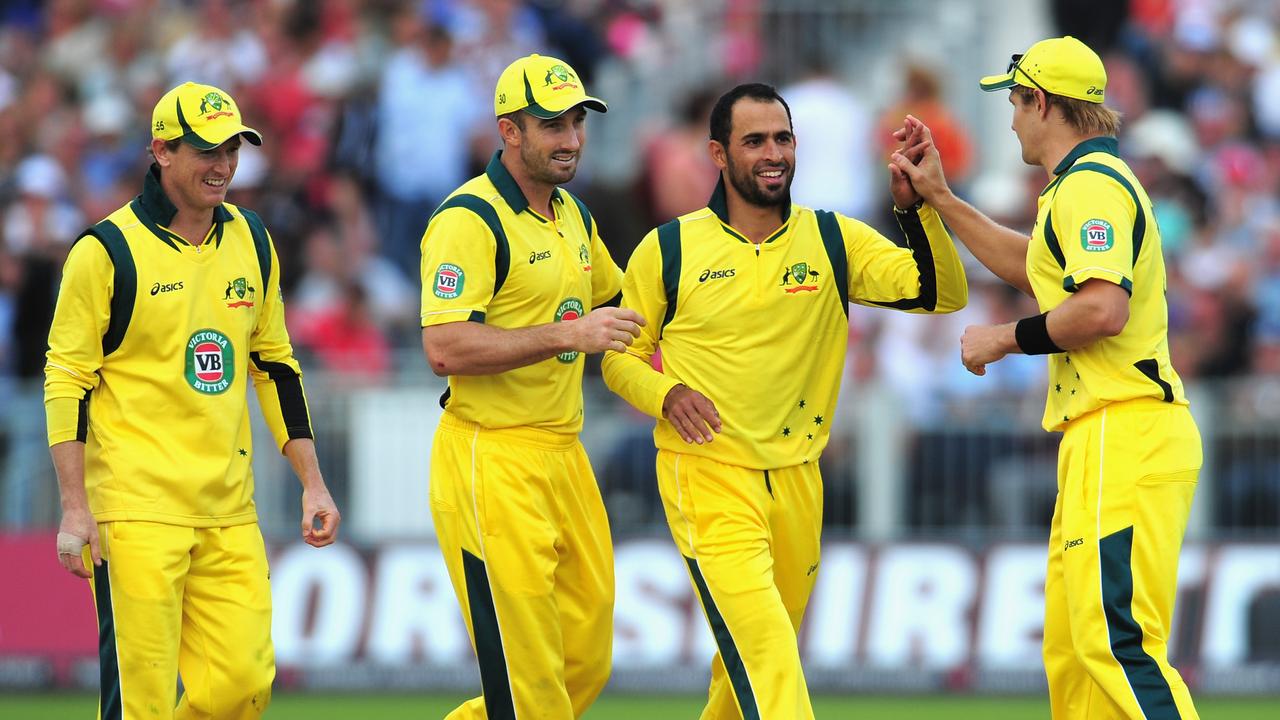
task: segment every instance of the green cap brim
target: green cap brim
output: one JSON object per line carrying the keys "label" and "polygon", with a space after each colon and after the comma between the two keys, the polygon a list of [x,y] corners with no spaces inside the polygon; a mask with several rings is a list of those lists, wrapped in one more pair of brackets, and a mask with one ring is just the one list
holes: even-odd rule
{"label": "green cap brim", "polygon": [[602,113],[606,113],[608,109],[606,104],[599,99],[588,96],[585,99],[558,111],[546,108],[536,103],[531,103],[523,109],[530,114],[541,119],[552,119],[558,117],[564,113],[580,105],[588,109]]}
{"label": "green cap brim", "polygon": [[188,132],[181,136],[181,140],[200,150],[209,150],[219,146],[237,134],[242,135],[250,143],[257,146],[262,146],[262,139],[259,133],[251,128],[240,125],[239,129],[227,134],[224,138],[216,142],[202,137],[193,131]]}
{"label": "green cap brim", "polygon": [[1014,72],[1013,71],[1003,74],[987,76],[982,78],[979,83],[982,90],[990,92],[1010,88],[1018,84],[1014,81]]}

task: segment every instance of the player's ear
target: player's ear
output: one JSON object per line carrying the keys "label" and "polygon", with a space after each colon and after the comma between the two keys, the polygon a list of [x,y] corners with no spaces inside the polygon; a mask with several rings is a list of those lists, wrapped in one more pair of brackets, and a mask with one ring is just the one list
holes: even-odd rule
{"label": "player's ear", "polygon": [[162,168],[167,167],[171,164],[171,160],[169,156],[168,144],[164,140],[154,137],[151,141],[151,152],[157,164]]}
{"label": "player's ear", "polygon": [[513,147],[519,147],[522,134],[520,126],[509,116],[498,117],[498,128],[500,136],[505,145]]}
{"label": "player's ear", "polygon": [[713,139],[708,142],[709,155],[718,168],[722,170],[727,167],[727,153],[726,148],[718,141]]}

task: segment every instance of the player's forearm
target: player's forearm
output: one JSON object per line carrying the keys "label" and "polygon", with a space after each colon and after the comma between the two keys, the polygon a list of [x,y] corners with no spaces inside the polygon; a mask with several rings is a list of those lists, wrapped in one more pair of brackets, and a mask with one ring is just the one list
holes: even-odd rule
{"label": "player's forearm", "polygon": [[305,490],[325,490],[325,484],[321,473],[313,440],[306,438],[296,438],[288,441],[284,446],[283,451],[299,481]]}
{"label": "player's forearm", "polygon": [[606,352],[602,362],[602,375],[607,387],[641,412],[656,418],[662,418],[662,406],[667,394],[679,381],[656,370],[647,360],[632,353]]}
{"label": "player's forearm", "polygon": [[966,274],[955,244],[937,212],[928,205],[924,205],[917,212],[917,216],[926,235],[933,261],[936,295],[932,313],[949,313],[957,311],[967,306],[968,288]]}
{"label": "player's forearm", "polygon": [[74,511],[88,511],[87,493],[84,481],[84,465],[85,443],[73,440],[56,443],[50,447],[50,452],[58,480],[61,506],[63,513]]}
{"label": "player's forearm", "polygon": [[946,224],[982,264],[1002,280],[1029,295],[1033,295],[1025,267],[1029,237],[997,223],[960,198],[949,192],[944,195],[929,199],[929,203],[937,210]]}
{"label": "player's forearm", "polygon": [[568,323],[551,323],[523,328],[505,329],[474,322],[461,322],[423,328],[424,351],[433,372],[438,376],[461,375],[493,375],[540,362],[556,355],[574,350]]}

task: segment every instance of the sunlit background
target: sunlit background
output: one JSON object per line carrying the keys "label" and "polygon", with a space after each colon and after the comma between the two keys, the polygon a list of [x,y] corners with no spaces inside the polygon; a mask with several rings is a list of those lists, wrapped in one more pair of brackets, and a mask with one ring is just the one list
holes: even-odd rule
{"label": "sunlit background", "polygon": [[[855,215],[894,237],[885,166],[891,131],[909,111],[931,125],[954,189],[1009,226],[1029,232],[1044,172],[1021,164],[1004,95],[979,93],[976,81],[1043,36],[1074,34],[1099,52],[1108,67],[1108,104],[1124,113],[1120,149],[1151,195],[1165,246],[1172,354],[1204,436],[1205,462],[1183,552],[1171,653],[1190,685],[1219,718],[1280,717],[1280,355],[1280,6],[1272,0],[414,0],[6,0],[0,4],[0,580],[0,716],[90,717],[98,674],[91,593],[56,565],[57,488],[45,441],[41,386],[47,335],[62,262],[78,233],[136,195],[146,168],[151,106],[166,89],[188,79],[228,89],[266,143],[244,147],[229,199],[261,213],[279,250],[290,332],[304,371],[322,467],[344,515],[341,544],[319,552],[298,542],[299,487],[261,426],[254,463],[258,509],[271,554],[280,707],[305,694],[395,689],[406,709],[479,688],[473,657],[433,536],[427,504],[428,456],[444,383],[429,372],[420,351],[418,242],[430,211],[497,149],[491,90],[500,70],[514,58],[535,51],[568,60],[611,111],[589,117],[585,164],[570,188],[587,202],[620,266],[650,227],[705,204],[716,176],[706,152],[708,110],[718,95],[742,80],[774,82],[793,107],[798,143],[795,201]],[[900,696],[905,707],[954,694],[950,718],[986,698],[1048,716],[1039,650],[1045,546],[1054,497],[1056,437],[1038,428],[1046,382],[1043,358],[1010,357],[974,378],[958,362],[962,328],[1035,314],[1034,304],[1001,285],[968,256],[971,306],[950,317],[923,317],[854,307],[842,399],[822,466],[826,485],[823,565],[800,641],[811,689],[826,696]],[[653,468],[652,422],[605,390],[594,358],[588,359],[585,442],[608,508],[616,545],[617,601],[613,681],[592,718],[620,717],[654,697],[675,696],[679,710],[652,709],[635,717],[693,716],[714,647],[663,519]],[[850,717],[861,706],[826,704],[820,717]]]}

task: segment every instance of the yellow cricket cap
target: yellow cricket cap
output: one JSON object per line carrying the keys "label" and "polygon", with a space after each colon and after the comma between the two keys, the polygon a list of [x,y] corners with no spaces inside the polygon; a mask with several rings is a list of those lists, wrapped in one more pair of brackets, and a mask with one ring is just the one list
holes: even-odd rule
{"label": "yellow cricket cap", "polygon": [[1024,53],[1014,55],[1005,73],[983,77],[980,81],[981,88],[986,91],[1005,89],[1017,85],[1040,88],[1043,92],[1095,103],[1104,103],[1107,78],[1101,58],[1084,43],[1070,36],[1046,39],[1036,43]]}
{"label": "yellow cricket cap", "polygon": [[501,116],[522,109],[538,118],[551,119],[580,104],[601,113],[607,112],[607,105],[603,101],[587,95],[578,75],[566,62],[553,57],[534,54],[518,59],[509,65],[499,77],[495,90],[494,106],[495,116]]}
{"label": "yellow cricket cap", "polygon": [[244,125],[238,107],[227,93],[213,86],[187,82],[168,91],[157,103],[153,111],[152,137],[168,141],[180,139],[201,150],[207,150],[218,146],[237,134],[243,134],[248,141],[255,145],[262,145],[262,137],[257,131]]}

